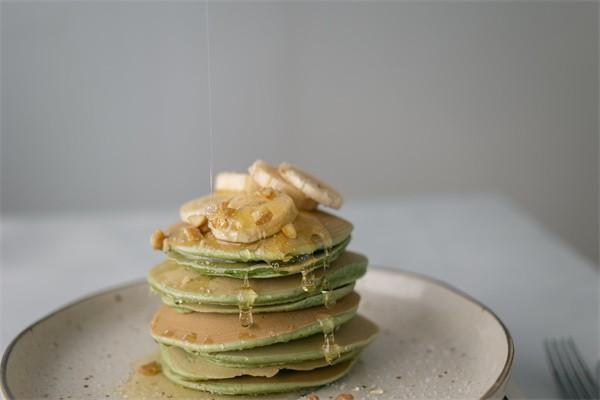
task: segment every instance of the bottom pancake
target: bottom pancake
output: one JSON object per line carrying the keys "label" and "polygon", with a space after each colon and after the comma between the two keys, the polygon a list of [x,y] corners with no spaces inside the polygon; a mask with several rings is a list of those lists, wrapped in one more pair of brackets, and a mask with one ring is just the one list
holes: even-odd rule
{"label": "bottom pancake", "polygon": [[[330,365],[324,358],[296,363],[289,363],[276,366],[258,367],[226,367],[217,365],[198,355],[187,352],[183,349],[171,346],[160,345],[160,351],[162,363],[164,364],[172,371],[183,378],[190,380],[213,380],[233,378],[243,376],[272,377],[282,370],[308,371],[324,367]],[[343,354],[336,360],[332,361],[332,365],[355,358],[360,351],[351,351]]]}
{"label": "bottom pancake", "polygon": [[353,364],[352,359],[332,366],[323,367],[309,371],[296,371],[284,370],[272,377],[253,377],[247,376],[228,379],[216,380],[192,380],[186,379],[171,370],[167,365],[163,365],[163,372],[165,376],[176,384],[191,389],[209,392],[214,394],[235,395],[255,395],[284,392],[289,392],[309,388],[321,386],[332,382],[342,377],[349,372]]}

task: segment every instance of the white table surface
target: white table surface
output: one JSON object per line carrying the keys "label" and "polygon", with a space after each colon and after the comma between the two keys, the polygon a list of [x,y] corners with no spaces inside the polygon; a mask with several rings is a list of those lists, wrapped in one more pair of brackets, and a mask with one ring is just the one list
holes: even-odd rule
{"label": "white table surface", "polygon": [[[573,336],[590,364],[598,360],[598,273],[594,264],[578,255],[573,249],[547,231],[511,202],[501,197],[489,195],[422,197],[349,202],[340,213],[356,225],[351,248],[369,255],[372,265],[382,265],[423,273],[445,281],[478,299],[495,311],[511,331],[516,347],[513,381],[529,398],[556,398],[557,394],[544,357],[542,343],[543,337]],[[0,280],[0,350],[3,351],[13,337],[30,323],[66,303],[97,290],[143,277],[148,269],[162,258],[160,253],[152,252],[147,238],[155,228],[166,226],[177,217],[176,209],[169,213],[104,214],[100,215],[29,218],[4,217],[2,223],[2,260]]]}

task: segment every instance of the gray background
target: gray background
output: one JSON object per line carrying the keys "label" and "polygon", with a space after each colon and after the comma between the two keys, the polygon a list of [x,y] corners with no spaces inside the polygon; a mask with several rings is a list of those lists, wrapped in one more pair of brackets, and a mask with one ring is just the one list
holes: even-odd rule
{"label": "gray background", "polygon": [[[296,162],[332,182],[349,198],[468,192],[500,192],[513,199],[588,257],[596,259],[598,218],[598,3],[578,2],[264,3],[211,3],[210,22],[214,101],[214,169],[242,170],[256,158]],[[1,170],[1,208],[3,215],[173,209],[182,201],[208,190],[207,70],[204,2],[2,2],[1,45],[2,113]]]}

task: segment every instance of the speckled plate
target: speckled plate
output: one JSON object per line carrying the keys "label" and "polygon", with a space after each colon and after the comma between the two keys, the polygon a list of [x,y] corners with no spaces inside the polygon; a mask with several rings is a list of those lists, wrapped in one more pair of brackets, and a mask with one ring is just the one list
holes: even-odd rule
{"label": "speckled plate", "polygon": [[[357,287],[363,298],[359,311],[379,324],[382,334],[365,350],[349,375],[337,382],[314,392],[324,400],[348,392],[357,398],[401,399],[407,398],[500,398],[504,395],[513,360],[513,344],[507,329],[491,311],[473,299],[442,283],[419,275],[371,267]],[[159,304],[158,298],[150,294],[144,281],[92,295],[69,305],[33,324],[14,339],[5,352],[0,368],[2,395],[8,399],[52,398],[57,400],[78,399],[122,398],[121,387],[131,374],[133,362],[155,351],[156,347],[148,332],[148,325],[152,314]],[[172,390],[162,385],[161,391],[151,391],[149,397],[208,398],[173,387],[171,394],[162,392]],[[297,393],[267,397],[281,399],[297,399]]]}

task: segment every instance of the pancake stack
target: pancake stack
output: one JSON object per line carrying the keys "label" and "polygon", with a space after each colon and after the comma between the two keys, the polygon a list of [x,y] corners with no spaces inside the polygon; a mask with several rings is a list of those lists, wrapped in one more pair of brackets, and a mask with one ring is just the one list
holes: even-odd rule
{"label": "pancake stack", "polygon": [[152,247],[166,253],[167,258],[148,273],[149,286],[165,303],[156,313],[151,324],[151,334],[160,346],[160,368],[168,379],[184,387],[219,394],[261,394],[301,390],[330,383],[348,372],[362,349],[372,341],[378,332],[377,325],[357,313],[360,296],[353,291],[356,280],[365,274],[368,262],[366,256],[346,250],[353,227],[349,222],[319,209],[319,205],[336,209],[342,206],[342,198],[333,188],[296,167],[286,163],[275,166],[259,160],[249,168],[249,174],[235,173],[218,174],[213,194],[186,202],[180,209],[181,221],[164,231],[158,230],[151,237]]}

